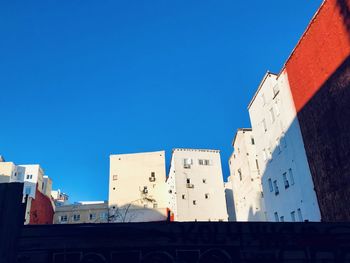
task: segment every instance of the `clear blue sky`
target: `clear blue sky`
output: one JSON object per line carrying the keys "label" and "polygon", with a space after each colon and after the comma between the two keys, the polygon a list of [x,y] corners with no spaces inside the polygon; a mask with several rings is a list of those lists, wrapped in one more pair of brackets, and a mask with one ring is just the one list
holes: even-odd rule
{"label": "clear blue sky", "polygon": [[70,195],[72,201],[85,200],[107,200],[108,193],[109,155],[113,153],[128,153],[166,149],[168,163],[173,147],[212,148],[221,150],[224,176],[228,176],[228,159],[232,151],[231,142],[237,128],[250,126],[247,106],[265,72],[269,70],[278,72],[322,1],[289,0],[251,1],[242,0],[202,1],[175,0],[132,1],[128,0],[112,1],[69,0],[63,1],[5,1],[0,2],[0,153],[8,160],[18,164],[39,163],[54,182],[54,188],[59,188]]}

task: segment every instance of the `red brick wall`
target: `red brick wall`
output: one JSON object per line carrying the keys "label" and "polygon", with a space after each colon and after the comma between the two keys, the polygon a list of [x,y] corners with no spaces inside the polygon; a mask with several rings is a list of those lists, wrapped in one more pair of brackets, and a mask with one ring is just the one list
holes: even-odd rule
{"label": "red brick wall", "polygon": [[35,199],[33,199],[31,203],[30,214],[30,220],[29,224],[52,224],[53,222],[54,211],[50,199],[45,195],[36,189],[36,192]]}
{"label": "red brick wall", "polygon": [[344,17],[341,11],[341,3],[346,1],[349,5],[350,1],[331,0],[327,0],[321,8],[314,20],[310,23],[309,27],[286,64],[290,85],[297,112],[300,111],[303,107],[315,94],[325,82],[345,60],[350,53],[350,49],[349,34],[344,20],[349,19]]}
{"label": "red brick wall", "polygon": [[307,157],[319,204],[323,221],[350,221],[350,215],[350,43],[349,38],[350,0],[326,0],[314,20],[310,23],[309,27],[286,64],[286,68],[292,93],[303,138]]}

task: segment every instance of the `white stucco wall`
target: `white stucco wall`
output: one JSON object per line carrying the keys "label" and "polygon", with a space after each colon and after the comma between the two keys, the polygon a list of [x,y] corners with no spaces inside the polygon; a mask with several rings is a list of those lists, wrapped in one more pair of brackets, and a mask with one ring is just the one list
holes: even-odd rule
{"label": "white stucco wall", "polygon": [[[283,71],[279,77],[271,73],[267,73],[251,103],[248,108],[254,135],[259,162],[266,209],[268,221],[293,221],[293,212],[297,221],[305,220],[314,221],[320,221],[320,214],[315,192],[313,189],[313,184],[306,157],[305,151],[298,121],[296,117],[296,113],[289,86],[287,73]],[[284,172],[290,186],[285,187],[283,176]],[[274,185],[274,181],[276,182],[279,190],[277,195]],[[274,93],[274,87],[279,91],[276,96]],[[274,119],[271,115],[270,110],[273,109],[274,115]],[[262,121],[265,120],[266,126],[266,132]],[[273,188],[270,192],[270,180],[272,183]],[[288,172],[292,171],[292,177]]]}
{"label": "white stucco wall", "polygon": [[[110,162],[109,195],[109,203],[110,213],[113,222],[136,222],[159,221],[166,220],[167,216],[166,172],[165,171],[165,152],[162,151],[144,153],[126,154],[110,155]],[[150,180],[153,173],[155,180]]]}
{"label": "white stucco wall", "polygon": [[[228,221],[228,216],[226,207],[225,192],[221,165],[220,152],[216,150],[184,149],[174,149],[172,156],[171,165],[167,181],[168,185],[168,191],[170,195],[169,200],[169,206],[174,215],[174,221]],[[192,159],[191,163],[188,168],[184,168],[184,159]],[[198,160],[208,160],[208,165],[200,165]],[[187,179],[190,179],[191,188],[187,186]]]}
{"label": "white stucco wall", "polygon": [[255,139],[251,129],[238,129],[233,142],[234,151],[229,160],[230,174],[234,198],[236,217],[237,221],[266,221],[266,217],[264,203],[263,193],[261,182],[261,174],[259,168],[259,164],[255,148]]}
{"label": "white stucco wall", "polygon": [[24,190],[23,192],[25,195],[28,190],[28,188],[30,188],[30,192],[29,196],[35,199],[36,187],[38,184],[38,190],[44,194],[43,189],[43,184],[44,178],[43,180],[44,173],[43,169],[38,164],[35,164],[31,165],[19,165],[19,167],[25,168],[24,173]]}

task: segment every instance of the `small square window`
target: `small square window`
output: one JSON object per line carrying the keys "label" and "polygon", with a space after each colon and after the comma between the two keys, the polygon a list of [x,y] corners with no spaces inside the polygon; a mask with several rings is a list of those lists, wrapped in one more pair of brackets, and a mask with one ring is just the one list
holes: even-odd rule
{"label": "small square window", "polygon": [[113,180],[117,180],[118,179],[118,175],[113,175]]}
{"label": "small square window", "polygon": [[275,222],[279,222],[279,217],[277,212],[275,212],[274,214],[275,220]]}
{"label": "small square window", "polygon": [[74,214],[73,217],[73,221],[80,221],[80,214]]}
{"label": "small square window", "polygon": [[89,220],[95,220],[96,218],[96,214],[94,213],[90,213],[89,216]]}
{"label": "small square window", "polygon": [[206,179],[202,179],[202,182],[205,183],[206,183]]}
{"label": "small square window", "polygon": [[197,204],[196,200],[193,200],[193,205],[196,205]]}
{"label": "small square window", "polygon": [[153,203],[153,208],[158,208],[158,204],[157,203]]}
{"label": "small square window", "polygon": [[209,193],[206,193],[205,195],[205,199],[209,199]]}
{"label": "small square window", "polygon": [[182,199],[186,199],[185,196],[185,194],[182,194]]}
{"label": "small square window", "polygon": [[68,220],[68,219],[67,215],[64,215],[60,217],[60,222],[67,222]]}

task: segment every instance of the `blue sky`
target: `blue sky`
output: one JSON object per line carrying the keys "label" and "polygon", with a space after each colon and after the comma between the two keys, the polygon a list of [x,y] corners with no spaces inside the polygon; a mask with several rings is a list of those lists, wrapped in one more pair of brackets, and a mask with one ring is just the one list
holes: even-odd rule
{"label": "blue sky", "polygon": [[289,0],[281,1],[208,0],[198,1],[181,0],[173,1],[162,0],[142,1],[117,0],[19,1],[0,2],[0,153],[8,160],[19,164],[40,163],[46,172],[54,181],[54,188],[59,188],[70,195],[71,201],[86,200],[106,200],[108,196],[109,155],[113,153],[128,153],[166,149],[169,163],[172,148],[179,147],[220,149],[225,179],[229,174],[227,161],[232,151],[231,142],[237,128],[250,126],[247,106],[266,70],[278,72],[291,52],[315,12],[322,1]]}

